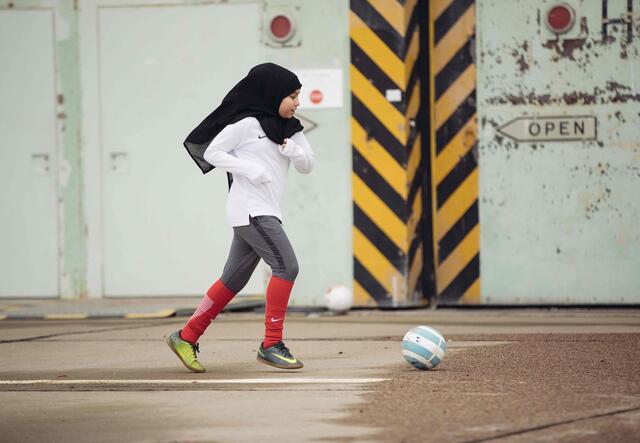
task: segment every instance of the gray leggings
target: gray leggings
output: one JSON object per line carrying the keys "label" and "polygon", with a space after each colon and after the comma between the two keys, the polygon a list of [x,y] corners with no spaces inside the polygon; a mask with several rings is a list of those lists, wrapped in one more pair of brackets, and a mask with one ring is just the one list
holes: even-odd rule
{"label": "gray leggings", "polygon": [[223,271],[221,279],[224,285],[234,293],[238,293],[247,283],[261,258],[270,266],[273,275],[284,280],[294,281],[298,273],[298,263],[292,247],[278,218],[271,216],[250,217],[250,225],[233,228],[234,235],[228,258]]}

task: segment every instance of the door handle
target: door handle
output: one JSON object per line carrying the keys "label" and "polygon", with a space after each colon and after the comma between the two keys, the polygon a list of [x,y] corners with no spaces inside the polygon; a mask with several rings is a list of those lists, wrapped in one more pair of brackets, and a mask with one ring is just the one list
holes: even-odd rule
{"label": "door handle", "polygon": [[129,172],[129,157],[127,153],[122,151],[118,152],[113,151],[109,155],[109,168],[111,172],[118,174],[123,174]]}
{"label": "door handle", "polygon": [[33,153],[31,156],[31,168],[32,174],[37,175],[48,175],[50,168],[50,162],[48,153]]}

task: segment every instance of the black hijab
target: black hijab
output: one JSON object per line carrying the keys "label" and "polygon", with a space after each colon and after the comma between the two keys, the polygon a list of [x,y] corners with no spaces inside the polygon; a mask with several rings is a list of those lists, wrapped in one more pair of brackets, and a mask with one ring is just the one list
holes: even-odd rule
{"label": "black hijab", "polygon": [[280,117],[278,110],[282,100],[297,89],[301,88],[301,84],[296,75],[290,71],[273,63],[266,63],[255,66],[251,69],[246,77],[241,80],[227,93],[219,107],[206,117],[187,137],[183,144],[190,155],[205,175],[215,167],[204,160],[203,156],[209,144],[224,127],[250,116],[256,117],[268,138],[278,144],[283,144],[283,140],[304,129],[299,120],[294,117],[287,119]]}

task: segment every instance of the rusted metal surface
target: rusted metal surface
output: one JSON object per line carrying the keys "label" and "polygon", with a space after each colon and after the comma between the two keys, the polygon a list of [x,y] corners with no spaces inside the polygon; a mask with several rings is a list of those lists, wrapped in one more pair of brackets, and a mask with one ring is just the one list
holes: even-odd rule
{"label": "rusted metal surface", "polygon": [[[520,0],[478,0],[477,32],[480,189],[481,250],[483,301],[491,303],[618,304],[640,303],[640,139],[640,2],[623,0],[571,0],[566,2],[575,12],[575,25],[565,34],[555,35],[545,24],[548,9],[559,2],[551,1],[535,2]],[[578,116],[595,117],[597,129],[595,138],[543,140],[518,141],[497,131],[516,119],[556,119],[560,123]]]}
{"label": "rusted metal surface", "polygon": [[[567,37],[556,35],[549,31],[542,22],[548,6],[559,2],[546,1],[540,5],[535,2],[513,0],[506,2],[480,1],[486,8],[511,6],[514,10],[490,17],[485,15],[480,31],[485,37],[483,46],[479,50],[479,56],[485,64],[490,64],[492,73],[487,72],[488,89],[484,91],[489,104],[537,105],[560,104],[596,104],[640,102],[640,67],[638,63],[640,56],[640,2],[635,2],[636,11],[629,16],[635,32],[629,33],[626,27],[615,25],[609,27],[606,36],[601,29],[601,22],[606,21],[601,12],[602,3],[595,1],[572,1],[580,20],[575,24],[577,35],[571,34]],[[507,36],[492,32],[503,17],[515,17],[524,19],[517,24],[523,25]],[[612,4],[627,6],[627,0],[608,0],[610,12]],[[493,89],[491,84],[499,87]]]}

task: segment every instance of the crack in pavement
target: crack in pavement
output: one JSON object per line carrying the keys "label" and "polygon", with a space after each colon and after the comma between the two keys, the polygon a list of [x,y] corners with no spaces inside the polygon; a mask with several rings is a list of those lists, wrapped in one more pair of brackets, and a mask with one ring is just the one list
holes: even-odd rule
{"label": "crack in pavement", "polygon": [[574,419],[551,423],[530,428],[513,431],[485,438],[464,441],[463,443],[478,443],[491,441],[541,430],[572,423],[610,416],[640,410],[640,406],[598,414],[585,417],[581,417]]}
{"label": "crack in pavement", "polygon": [[37,336],[14,339],[6,340],[0,340],[0,344],[4,344],[20,342],[24,342],[35,341],[49,338],[73,335],[89,334],[94,333],[105,332],[109,332],[123,330],[128,330],[139,329],[163,325],[164,323],[156,322],[152,324],[137,325],[133,326],[119,327],[106,328],[82,331],[76,331],[57,333]]}

